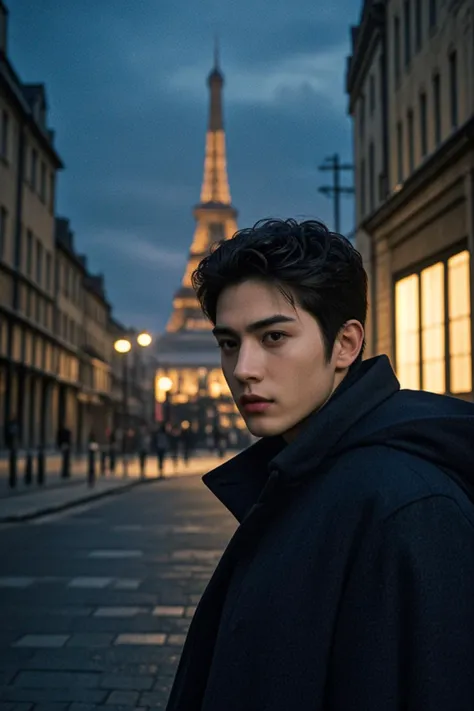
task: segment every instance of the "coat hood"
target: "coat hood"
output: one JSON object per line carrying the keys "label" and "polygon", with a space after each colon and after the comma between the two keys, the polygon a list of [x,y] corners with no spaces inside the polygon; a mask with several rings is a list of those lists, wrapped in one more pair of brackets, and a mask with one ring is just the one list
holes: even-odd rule
{"label": "coat hood", "polygon": [[408,452],[434,464],[448,472],[470,495],[474,497],[474,404],[456,398],[417,391],[402,390],[386,356],[380,356],[365,361],[351,370],[327,404],[309,418],[304,428],[295,441],[287,445],[281,437],[264,438],[231,460],[203,477],[203,481],[240,522],[258,500],[271,472],[277,477],[282,485],[295,486],[309,476],[317,476],[319,468],[324,461],[357,448],[379,445]]}

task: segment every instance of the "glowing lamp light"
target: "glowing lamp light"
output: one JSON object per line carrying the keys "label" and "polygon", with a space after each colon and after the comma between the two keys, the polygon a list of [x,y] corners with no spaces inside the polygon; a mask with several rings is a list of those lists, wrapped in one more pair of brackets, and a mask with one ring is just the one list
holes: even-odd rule
{"label": "glowing lamp light", "polygon": [[220,383],[216,381],[214,381],[209,384],[209,388],[210,394],[212,398],[217,398],[221,395],[221,391],[222,391]]}
{"label": "glowing lamp light", "polygon": [[138,345],[142,347],[146,347],[150,346],[152,342],[152,338],[150,334],[146,332],[141,332],[137,337],[137,341]]}
{"label": "glowing lamp light", "polygon": [[131,349],[132,345],[129,340],[125,339],[118,339],[114,344],[114,349],[119,353],[124,354],[128,353]]}
{"label": "glowing lamp light", "polygon": [[166,376],[163,376],[159,378],[158,382],[158,386],[161,391],[165,392],[169,392],[173,386],[173,382],[170,378]]}

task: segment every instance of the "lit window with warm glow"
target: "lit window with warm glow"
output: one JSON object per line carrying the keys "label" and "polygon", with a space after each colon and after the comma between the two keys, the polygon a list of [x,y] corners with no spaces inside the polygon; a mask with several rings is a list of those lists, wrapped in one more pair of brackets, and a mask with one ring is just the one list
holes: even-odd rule
{"label": "lit window with warm glow", "polygon": [[421,322],[422,344],[422,389],[437,393],[444,393],[446,389],[445,368],[445,325],[444,302],[444,264],[439,262],[421,271]]}
{"label": "lit window with warm glow", "polygon": [[396,359],[397,375],[402,387],[410,389],[420,389],[420,383],[419,320],[419,276],[415,274],[398,281],[395,286],[395,315]]}
{"label": "lit window with warm glow", "polygon": [[450,353],[450,391],[454,394],[467,393],[472,391],[471,320],[469,270],[469,252],[466,250],[448,259],[449,331]]}

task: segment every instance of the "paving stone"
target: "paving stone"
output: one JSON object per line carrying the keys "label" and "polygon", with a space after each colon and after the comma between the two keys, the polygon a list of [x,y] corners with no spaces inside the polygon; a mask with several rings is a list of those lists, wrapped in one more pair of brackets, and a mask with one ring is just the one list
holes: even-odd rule
{"label": "paving stone", "polygon": [[154,681],[153,677],[149,676],[111,675],[106,674],[102,677],[100,687],[105,689],[143,691],[149,690],[152,688]]}
{"label": "paving stone", "polygon": [[19,668],[8,667],[4,667],[2,670],[0,667],[0,688],[9,684],[10,684],[18,672],[20,671]]}
{"label": "paving stone", "polygon": [[139,550],[129,549],[112,549],[108,550],[97,550],[91,551],[88,555],[89,558],[102,559],[118,559],[139,558],[143,556],[143,551]]}
{"label": "paving stone", "polygon": [[165,709],[167,704],[168,696],[165,694],[158,692],[144,692],[140,697],[139,701],[139,705],[142,706],[154,708]]}
{"label": "paving stone", "polygon": [[115,635],[107,633],[75,633],[70,638],[66,645],[69,649],[70,647],[79,648],[88,648],[86,649],[94,648],[109,647],[113,642]]}
{"label": "paving stone", "polygon": [[97,617],[115,617],[126,618],[135,616],[141,612],[146,611],[146,609],[141,607],[98,607],[92,616]]}
{"label": "paving stone", "polygon": [[180,646],[184,645],[186,639],[186,635],[179,634],[175,634],[173,635],[169,635],[167,638],[167,644],[168,644],[172,646]]}
{"label": "paving stone", "polygon": [[30,577],[0,577],[0,588],[25,588],[29,587],[34,584],[36,578]]}
{"label": "paving stone", "polygon": [[180,606],[157,606],[153,609],[152,614],[154,616],[161,616],[165,617],[169,616],[176,617],[183,617],[185,610],[185,608]]}
{"label": "paving stone", "polygon": [[185,615],[186,617],[191,618],[193,617],[196,611],[197,607],[195,606],[188,606],[187,608],[186,606]]}
{"label": "paving stone", "polygon": [[108,586],[113,582],[113,578],[99,577],[86,577],[78,577],[74,578],[68,583],[68,587],[72,588],[91,589],[102,589]]}
{"label": "paving stone", "polygon": [[189,602],[193,605],[198,605],[200,601],[202,596],[201,595],[193,594],[191,595],[189,595]]}
{"label": "paving stone", "polygon": [[66,711],[70,703],[66,702],[64,703],[42,703],[35,705],[34,711]]}
{"label": "paving stone", "polygon": [[130,706],[135,707],[137,704],[139,696],[139,691],[125,691],[113,691],[109,696],[106,701],[107,705],[112,704],[119,706]]}
{"label": "paving stone", "polygon": [[13,686],[28,689],[59,689],[73,687],[78,687],[86,689],[98,688],[100,678],[99,674],[74,671],[75,672],[41,671],[22,671],[16,676]]}
{"label": "paving stone", "polygon": [[5,687],[2,693],[2,701],[23,701],[35,703],[59,703],[76,702],[92,704],[103,703],[108,692],[100,690],[82,689],[77,687],[65,689],[25,689],[13,687]]}
{"label": "paving stone", "polygon": [[141,586],[142,581],[138,579],[119,579],[114,583],[113,587],[118,590],[136,590]]}
{"label": "paving stone", "polygon": [[33,708],[33,704],[27,703],[6,703],[0,702],[0,711],[29,711]]}
{"label": "paving stone", "polygon": [[164,645],[166,637],[166,634],[144,633],[140,634],[127,633],[118,635],[114,643],[116,645]]}
{"label": "paving stone", "polygon": [[38,635],[30,634],[22,637],[11,645],[17,647],[41,647],[54,648],[63,647],[69,638],[69,635]]}

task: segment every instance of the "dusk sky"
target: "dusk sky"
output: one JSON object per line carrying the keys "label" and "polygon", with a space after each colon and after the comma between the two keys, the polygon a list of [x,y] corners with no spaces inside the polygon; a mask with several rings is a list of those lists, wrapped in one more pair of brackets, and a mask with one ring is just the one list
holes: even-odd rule
{"label": "dusk sky", "polygon": [[[346,56],[349,52],[349,26],[358,20],[362,3],[354,0],[335,0],[333,4],[312,0],[238,0],[62,0],[6,0],[10,11],[9,58],[24,82],[45,82],[49,107],[49,124],[56,132],[56,146],[67,167],[59,177],[57,213],[70,219],[78,250],[88,255],[90,269],[105,274],[107,293],[117,318],[129,325],[158,332],[167,324],[173,293],[180,284],[194,229],[192,206],[198,202],[201,187],[208,106],[206,78],[213,62],[213,37],[218,32],[221,49],[221,66],[225,76],[224,105],[229,179],[233,203],[239,211],[238,227],[248,226],[263,217],[317,217],[332,224],[332,203],[317,190],[331,176],[316,169],[329,153],[339,152],[344,160],[351,159],[351,133],[344,88]],[[353,199],[343,198],[343,232],[353,229]]]}

